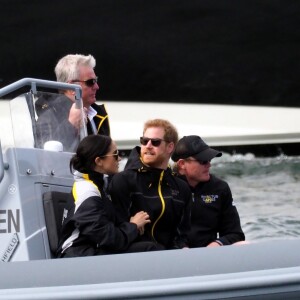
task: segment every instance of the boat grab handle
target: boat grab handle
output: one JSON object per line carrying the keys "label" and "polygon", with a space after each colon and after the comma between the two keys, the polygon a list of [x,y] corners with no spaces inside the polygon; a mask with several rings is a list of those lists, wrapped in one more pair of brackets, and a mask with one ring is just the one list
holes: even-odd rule
{"label": "boat grab handle", "polygon": [[32,78],[24,78],[20,80],[19,80],[0,89],[0,97],[15,91],[25,86],[30,85],[31,85],[31,89],[33,93],[36,93],[36,88],[37,86],[41,87],[57,89],[64,90],[74,90],[75,92],[75,103],[80,106],[79,102],[81,98],[82,93],[81,86],[76,84],[63,83],[61,82],[45,80]]}
{"label": "boat grab handle", "polygon": [[[46,80],[31,78],[24,78],[19,80],[0,89],[0,97],[15,91],[25,86],[30,85],[31,87],[31,92],[36,95],[37,91],[37,86],[47,88],[62,90],[75,90],[75,103],[77,108],[81,108],[82,106],[81,95],[82,97],[82,90],[80,85]],[[82,109],[82,115],[81,117],[84,125],[80,129],[80,138],[87,136],[87,132],[86,125],[84,121],[85,117]],[[0,177],[2,181],[2,179],[0,173]]]}

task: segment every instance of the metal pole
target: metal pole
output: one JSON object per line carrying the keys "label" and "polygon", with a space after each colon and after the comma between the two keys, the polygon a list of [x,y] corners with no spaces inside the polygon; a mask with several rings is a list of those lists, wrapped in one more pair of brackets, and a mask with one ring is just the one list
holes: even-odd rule
{"label": "metal pole", "polygon": [[82,92],[81,87],[81,86],[76,84],[72,84],[53,81],[39,79],[31,78],[24,78],[4,87],[0,89],[0,97],[2,97],[5,95],[15,91],[23,87],[28,85],[32,86],[33,90],[37,86],[41,87],[57,89],[64,90],[74,90],[78,95],[80,100]]}

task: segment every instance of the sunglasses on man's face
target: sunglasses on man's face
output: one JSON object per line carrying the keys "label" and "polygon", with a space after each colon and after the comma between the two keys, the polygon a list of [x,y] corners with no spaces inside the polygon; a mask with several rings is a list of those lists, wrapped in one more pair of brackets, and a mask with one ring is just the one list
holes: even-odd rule
{"label": "sunglasses on man's face", "polygon": [[86,83],[84,84],[88,87],[93,87],[95,83],[96,84],[98,81],[98,77],[94,78],[93,78],[85,80],[81,81],[83,80],[72,80],[72,82],[81,82]]}
{"label": "sunglasses on man's face", "polygon": [[100,157],[100,158],[109,157],[114,157],[117,161],[119,157],[119,152],[117,149],[113,154],[109,154],[101,156]]}
{"label": "sunglasses on man's face", "polygon": [[184,160],[189,161],[197,162],[201,165],[206,165],[212,161],[208,160],[204,161],[188,158]]}
{"label": "sunglasses on man's face", "polygon": [[152,146],[157,147],[159,147],[162,141],[165,141],[162,139],[158,138],[154,138],[140,137],[140,141],[141,145],[146,146],[150,140],[152,145]]}

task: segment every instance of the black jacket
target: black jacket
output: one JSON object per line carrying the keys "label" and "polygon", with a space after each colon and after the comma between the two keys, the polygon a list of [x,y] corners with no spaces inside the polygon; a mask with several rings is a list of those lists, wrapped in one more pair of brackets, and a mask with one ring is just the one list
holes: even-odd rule
{"label": "black jacket", "polygon": [[57,257],[83,256],[124,252],[135,239],[138,235],[138,230],[136,224],[126,222],[120,223],[116,223],[115,212],[110,198],[103,189],[104,184],[103,175],[95,172],[78,175],[74,183],[72,193],[74,201],[74,206],[69,209],[67,216],[63,222],[62,231],[57,252]]}
{"label": "black jacket", "polygon": [[153,241],[163,245],[166,249],[181,248],[187,246],[187,233],[190,228],[190,213],[191,193],[187,184],[182,180],[172,175],[170,167],[166,170],[149,168],[144,165],[140,159],[140,147],[136,147],[132,151],[130,155],[124,171],[114,175],[111,182],[109,189],[119,220],[124,221],[128,221],[130,217],[139,211],[145,211],[149,214],[151,222],[145,226],[145,234],[138,239],[143,240]]}
{"label": "black jacket", "polygon": [[[217,240],[224,245],[229,245],[236,242],[245,240],[245,236],[241,227],[239,215],[232,198],[232,194],[228,184],[224,181],[211,174],[209,182],[201,182],[194,188],[191,187],[192,195],[191,230],[188,237],[190,247],[205,247],[210,243]],[[184,176],[180,176],[181,178],[185,178]]]}
{"label": "black jacket", "polygon": [[[43,148],[44,143],[51,140],[60,141],[64,147],[64,151],[74,152],[78,145],[80,138],[79,132],[68,120],[70,110],[73,103],[69,98],[62,94],[40,93],[38,99],[35,104],[36,113],[38,117],[36,124],[36,148]],[[110,127],[107,113],[104,105],[98,105],[94,103],[90,106],[97,111],[97,115],[93,119],[99,134],[110,135]],[[93,132],[89,121],[87,124],[87,130],[88,134],[92,134]]]}

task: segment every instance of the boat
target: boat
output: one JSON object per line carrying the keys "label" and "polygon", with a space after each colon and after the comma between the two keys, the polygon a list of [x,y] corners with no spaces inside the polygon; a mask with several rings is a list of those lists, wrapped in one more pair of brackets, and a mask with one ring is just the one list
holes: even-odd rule
{"label": "boat", "polygon": [[[65,194],[70,192],[73,182],[73,178],[69,171],[69,163],[72,153],[63,151],[62,147],[53,147],[56,143],[40,148],[35,148],[35,122],[37,117],[35,105],[41,93],[48,93],[37,89],[71,89],[75,91],[78,110],[82,108],[80,86],[30,78],[24,78],[0,90],[0,97],[25,86],[29,86],[29,91],[12,99],[6,98],[0,101],[0,109],[1,115],[0,130],[0,259],[0,299],[215,299],[296,299],[300,297],[300,238],[272,240],[215,248],[186,249],[62,259],[54,259],[54,252],[65,200]],[[280,116],[280,124],[271,125],[265,120],[260,120],[263,115],[266,120],[269,109],[264,108],[253,111],[248,107],[242,115],[243,108],[233,107],[230,116],[230,107],[221,107],[201,105],[173,105],[119,102],[107,102],[106,106],[109,113],[113,139],[117,142],[118,148],[125,152],[138,143],[138,138],[142,133],[142,123],[149,118],[166,118],[176,125],[180,135],[199,134],[211,145],[218,146],[241,144],[298,144],[300,139],[299,126],[300,109],[270,109],[273,120]],[[82,131],[79,138],[83,137],[86,132]],[[258,118],[257,122],[252,119],[253,115]]]}
{"label": "boat", "polygon": [[210,145],[221,151],[231,153],[246,153],[250,152],[254,153],[258,156],[299,155],[300,151],[300,108],[282,107],[255,106],[203,104],[142,102],[107,101],[106,103],[109,114],[113,137],[118,142],[120,149],[131,149],[139,143],[138,137],[142,136],[142,126],[146,119],[162,118],[168,120],[175,124],[181,136],[194,134],[199,135]]}

